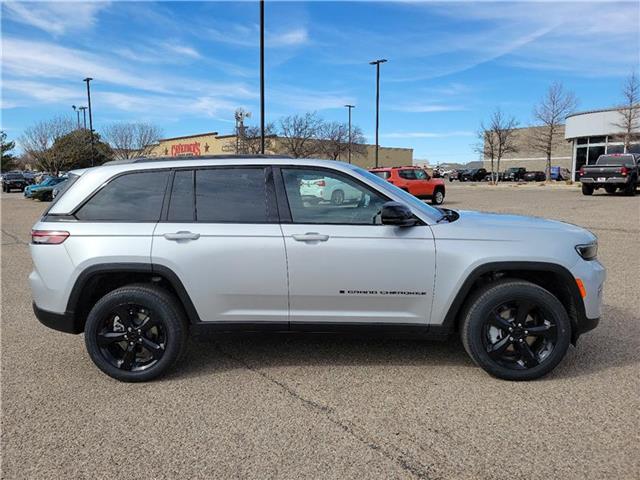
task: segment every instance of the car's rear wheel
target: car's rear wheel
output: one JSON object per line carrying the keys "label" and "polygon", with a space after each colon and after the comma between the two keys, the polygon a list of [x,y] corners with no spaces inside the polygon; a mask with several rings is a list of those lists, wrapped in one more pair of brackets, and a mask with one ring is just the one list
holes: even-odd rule
{"label": "car's rear wheel", "polygon": [[336,191],[332,192],[331,199],[331,203],[335,205],[341,205],[344,203],[345,195],[344,197],[344,192],[341,190],[334,190]]}
{"label": "car's rear wheel", "polygon": [[443,203],[445,194],[443,190],[439,188],[434,191],[431,201],[431,203],[435,205],[439,205]]}
{"label": "car's rear wheel", "polygon": [[565,355],[570,343],[571,335],[571,326],[566,310],[556,297],[538,285],[523,280],[503,280],[487,286],[476,293],[470,301],[464,314],[461,332],[461,338],[465,348],[476,364],[495,377],[508,380],[532,380],[543,376],[555,368]]}
{"label": "car's rear wheel", "polygon": [[611,185],[607,185],[604,187],[606,192],[609,194],[613,194],[616,192],[617,188],[616,186]]}
{"label": "car's rear wheel", "polygon": [[593,186],[589,185],[583,183],[581,186],[582,194],[585,195],[592,195],[594,191],[594,190]]}
{"label": "car's rear wheel", "polygon": [[89,355],[98,368],[108,375],[118,380],[130,382],[138,382],[151,380],[166,372],[177,360],[184,349],[187,336],[187,325],[182,308],[173,296],[161,288],[144,285],[131,285],[114,290],[100,299],[90,311],[85,327],[85,342]]}

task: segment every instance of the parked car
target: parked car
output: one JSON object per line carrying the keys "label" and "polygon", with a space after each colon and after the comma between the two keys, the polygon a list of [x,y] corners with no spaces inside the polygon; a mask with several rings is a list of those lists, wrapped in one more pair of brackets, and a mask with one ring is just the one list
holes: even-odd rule
{"label": "parked car", "polygon": [[524,180],[524,177],[527,172],[525,167],[512,167],[505,170],[503,174],[503,180],[506,181],[515,181],[513,182]]}
{"label": "parked car", "polygon": [[361,192],[357,189],[343,182],[337,182],[332,178],[325,178],[321,176],[315,176],[312,178],[301,179],[300,192],[303,201],[315,203],[326,202],[330,202],[334,205],[341,205],[345,203],[352,203],[360,200]]}
{"label": "parked car", "polygon": [[559,181],[569,180],[571,178],[571,174],[569,170],[565,167],[553,166],[550,171],[550,176],[552,180]]}
{"label": "parked car", "polygon": [[459,178],[460,174],[465,170],[459,170],[455,169],[448,172],[447,176],[450,182],[452,182],[455,180],[459,180]]}
{"label": "parked car", "polygon": [[627,154],[615,154],[601,155],[597,160],[595,165],[584,165],[579,172],[579,178],[581,185],[583,195],[592,195],[594,190],[604,188],[607,193],[611,194],[615,193],[618,189],[622,191],[627,195],[635,195],[640,181],[640,154],[631,153]]}
{"label": "parked car", "polygon": [[539,171],[529,171],[524,174],[523,180],[528,182],[535,181],[544,181],[546,180],[546,176],[545,172]]}
{"label": "parked car", "polygon": [[36,192],[42,189],[48,189],[49,187],[53,187],[58,184],[66,180],[66,178],[60,177],[45,177],[42,182],[34,185],[30,185],[25,188],[24,192],[24,196],[28,198],[32,198]]}
{"label": "parked car", "polygon": [[426,171],[418,167],[409,166],[411,167],[382,167],[370,170],[370,172],[406,191],[419,198],[430,199],[432,204],[438,205],[443,203],[445,196],[445,183],[443,179],[430,177]]}
{"label": "parked car", "polygon": [[463,171],[459,176],[459,180],[463,182],[470,181],[481,181],[486,177],[487,173],[486,169],[482,168],[478,168],[474,169],[468,169]]}
{"label": "parked car", "polygon": [[[597,238],[584,228],[539,218],[434,208],[371,172],[343,162],[279,158],[204,157],[145,159],[71,172],[67,187],[32,228],[30,250],[34,267],[29,277],[36,317],[46,326],[66,333],[82,333],[90,358],[104,373],[123,381],[145,381],[158,377],[174,365],[186,346],[188,332],[245,330],[256,331],[410,331],[414,337],[444,337],[456,333],[477,365],[498,378],[529,381],[553,370],[582,333],[596,327],[600,316],[605,269],[597,259]],[[303,180],[321,177],[360,190],[360,201],[349,205],[302,202]]]}
{"label": "parked car", "polygon": [[2,188],[3,192],[10,192],[11,190],[15,190],[24,191],[27,185],[27,182],[22,173],[18,172],[9,172],[2,175]]}
{"label": "parked car", "polygon": [[52,194],[52,199],[54,199],[66,188],[68,184],[68,180],[66,178],[64,181],[59,183],[53,187]]}

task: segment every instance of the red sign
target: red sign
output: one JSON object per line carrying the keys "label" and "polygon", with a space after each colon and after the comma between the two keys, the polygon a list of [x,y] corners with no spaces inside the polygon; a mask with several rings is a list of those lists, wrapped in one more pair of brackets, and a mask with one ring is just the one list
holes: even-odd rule
{"label": "red sign", "polygon": [[171,146],[171,156],[188,155],[193,155],[197,156],[201,155],[200,146],[200,142],[193,142],[195,143],[183,144],[177,144]]}

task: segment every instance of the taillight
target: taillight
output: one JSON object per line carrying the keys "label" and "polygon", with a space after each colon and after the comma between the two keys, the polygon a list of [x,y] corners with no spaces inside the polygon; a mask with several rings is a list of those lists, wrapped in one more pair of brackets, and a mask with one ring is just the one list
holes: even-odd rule
{"label": "taillight", "polygon": [[581,176],[585,174],[585,172],[584,167],[581,167],[579,171],[579,175],[581,175]]}
{"label": "taillight", "polygon": [[314,183],[318,186],[324,187],[326,184],[327,183],[323,180],[319,180]]}
{"label": "taillight", "polygon": [[61,244],[70,236],[69,232],[65,231],[58,231],[36,230],[32,230],[31,235],[33,244]]}
{"label": "taillight", "polygon": [[625,168],[624,166],[620,168],[620,172],[622,176],[626,176],[628,173],[629,171],[626,166]]}

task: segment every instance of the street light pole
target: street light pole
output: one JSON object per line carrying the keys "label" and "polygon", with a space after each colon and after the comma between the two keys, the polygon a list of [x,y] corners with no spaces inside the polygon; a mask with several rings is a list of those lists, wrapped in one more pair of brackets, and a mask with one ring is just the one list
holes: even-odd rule
{"label": "street light pole", "polygon": [[348,163],[351,163],[352,147],[352,109],[355,108],[355,105],[346,104],[345,107],[348,108]]}
{"label": "street light pole", "polygon": [[83,124],[85,130],[87,128],[86,121],[86,111],[87,107],[86,106],[82,106],[77,108],[79,109],[77,110],[82,110],[83,114]]}
{"label": "street light pole", "polygon": [[264,93],[265,89],[264,68],[264,10],[265,4],[264,0],[260,0],[260,118],[261,144],[261,154],[265,154],[265,102]]}
{"label": "street light pole", "polygon": [[87,86],[87,94],[89,114],[89,119],[91,150],[91,166],[94,166],[95,153],[94,150],[94,141],[92,121],[91,96],[90,98],[90,82],[94,78],[88,77],[82,81],[85,81]]}
{"label": "street light pole", "polygon": [[80,112],[76,105],[72,105],[72,108],[77,115],[77,129],[80,129]]}
{"label": "street light pole", "polygon": [[376,66],[376,118],[375,137],[376,141],[375,152],[375,167],[377,168],[379,165],[379,92],[380,70],[380,64],[388,61],[385,59],[379,59],[368,63]]}

